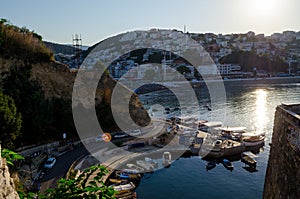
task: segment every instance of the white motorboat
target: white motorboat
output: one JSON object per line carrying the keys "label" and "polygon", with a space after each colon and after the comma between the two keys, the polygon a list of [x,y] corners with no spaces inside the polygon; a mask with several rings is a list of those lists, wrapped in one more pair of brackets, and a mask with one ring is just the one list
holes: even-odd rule
{"label": "white motorboat", "polygon": [[242,134],[242,139],[241,137],[242,143],[243,145],[247,147],[262,145],[264,143],[265,135],[264,133],[259,133],[253,132],[255,133],[246,133]]}
{"label": "white motorboat", "polygon": [[122,185],[112,186],[112,188],[116,191],[124,191],[131,190],[135,189],[136,186],[131,182],[130,183]]}

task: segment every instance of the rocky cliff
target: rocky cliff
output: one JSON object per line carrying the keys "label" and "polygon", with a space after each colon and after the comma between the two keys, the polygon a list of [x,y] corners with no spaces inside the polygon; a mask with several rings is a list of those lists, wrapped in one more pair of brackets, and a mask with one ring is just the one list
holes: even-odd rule
{"label": "rocky cliff", "polygon": [[0,199],[18,199],[19,197],[16,191],[15,190],[15,186],[13,180],[10,176],[10,174],[8,170],[8,168],[4,159],[1,159],[1,156],[0,159]]}

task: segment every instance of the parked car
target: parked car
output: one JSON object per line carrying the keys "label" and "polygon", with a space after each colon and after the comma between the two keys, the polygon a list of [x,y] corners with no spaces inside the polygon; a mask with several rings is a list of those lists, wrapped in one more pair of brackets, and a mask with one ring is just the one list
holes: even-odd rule
{"label": "parked car", "polygon": [[117,133],[113,135],[113,138],[123,138],[128,137],[128,134],[124,133]]}
{"label": "parked car", "polygon": [[138,130],[132,130],[127,133],[131,136],[138,136],[142,134],[140,129],[136,129]]}
{"label": "parked car", "polygon": [[54,166],[56,162],[56,158],[52,157],[51,157],[47,159],[44,165],[44,169],[52,169]]}

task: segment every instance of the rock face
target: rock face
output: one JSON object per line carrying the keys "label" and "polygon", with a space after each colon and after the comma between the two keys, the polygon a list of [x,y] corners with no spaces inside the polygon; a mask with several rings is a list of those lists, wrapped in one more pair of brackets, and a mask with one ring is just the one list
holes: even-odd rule
{"label": "rock face", "polygon": [[275,115],[274,125],[271,149],[269,159],[267,171],[265,180],[264,193],[263,198],[268,199],[298,199],[300,195],[300,115],[300,105],[282,105],[277,107]]}
{"label": "rock face", "polygon": [[13,180],[10,176],[10,174],[8,170],[8,168],[6,164],[5,160],[0,158],[0,195],[0,199],[18,199],[19,197],[16,191],[15,190],[15,186]]}

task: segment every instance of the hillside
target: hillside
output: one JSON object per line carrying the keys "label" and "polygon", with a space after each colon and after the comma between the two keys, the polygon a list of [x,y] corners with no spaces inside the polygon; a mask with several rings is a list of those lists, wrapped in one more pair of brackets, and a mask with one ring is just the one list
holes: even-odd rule
{"label": "hillside", "polygon": [[[63,132],[66,132],[69,138],[74,138],[78,137],[73,120],[72,109],[71,103],[73,86],[77,72],[71,72],[67,66],[52,61],[51,56],[40,60],[40,56],[32,56],[39,55],[46,51],[51,55],[52,52],[40,43],[36,46],[27,46],[23,48],[23,54],[19,54],[16,46],[21,46],[26,41],[32,39],[32,32],[26,33],[21,33],[17,28],[14,33],[9,26],[2,22],[1,27],[2,36],[8,28],[11,36],[2,41],[0,48],[0,52],[6,52],[0,54],[0,87],[4,94],[11,96],[14,100],[18,111],[21,113],[23,122],[21,131],[22,136],[16,140],[15,145],[16,147],[24,145],[42,143],[52,140],[60,140]],[[116,82],[108,76],[103,76],[100,81],[96,93],[96,108],[101,127],[106,131],[118,130],[111,113],[110,104],[111,94]],[[124,87],[124,91],[133,96],[130,104],[132,117],[137,123],[142,125],[148,123],[150,119],[147,113],[143,108],[137,96]],[[40,45],[41,49],[31,49]],[[7,46],[10,51],[3,51]],[[13,46],[9,45],[13,42]]]}
{"label": "hillside", "polygon": [[75,48],[69,45],[64,44],[60,44],[51,42],[44,41],[44,45],[45,44],[47,48],[51,49],[51,51],[55,54],[61,53],[67,55],[75,54],[74,53]]}

